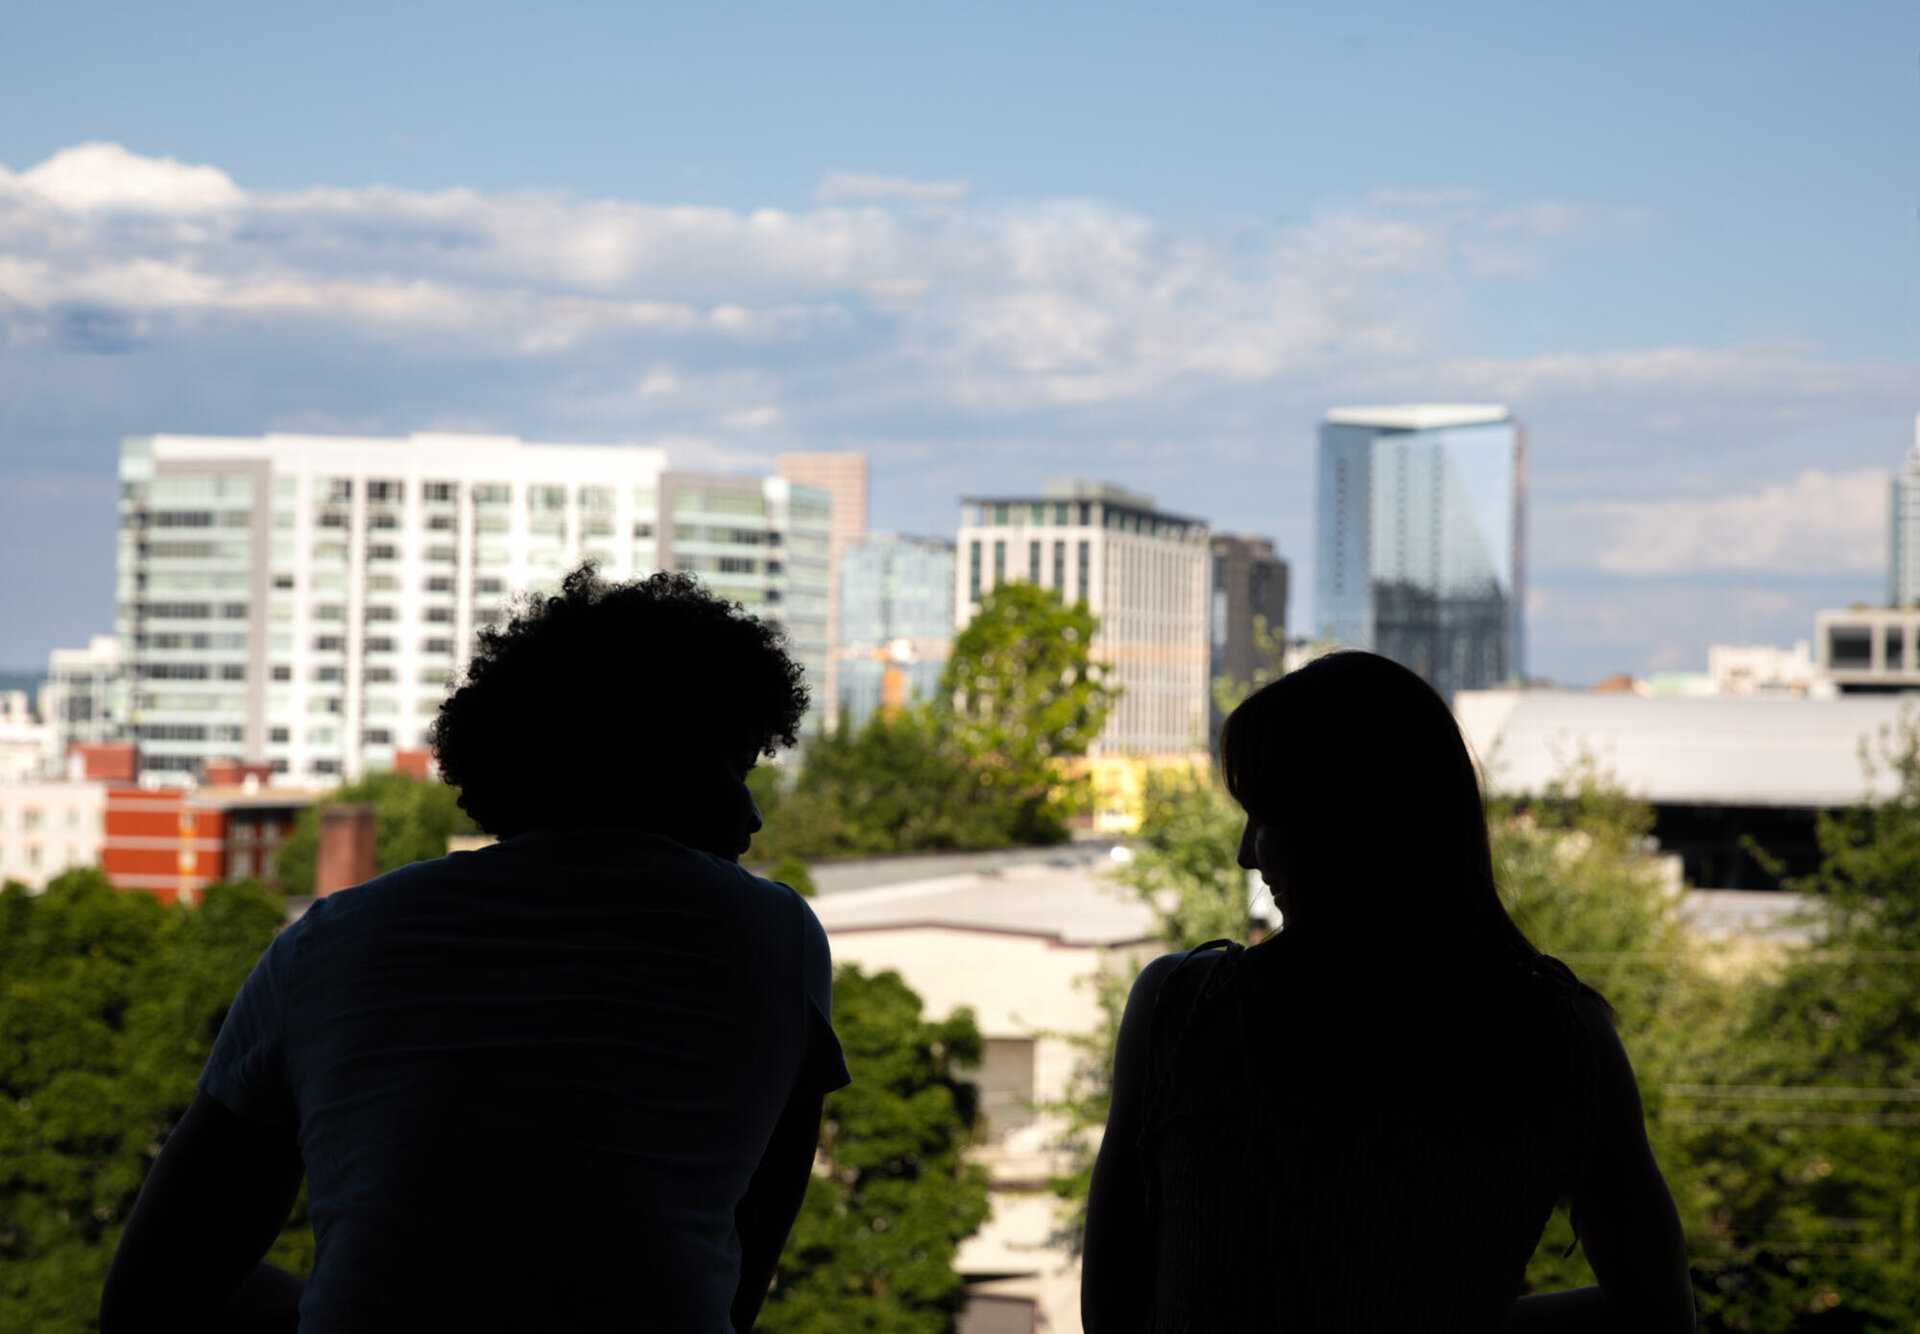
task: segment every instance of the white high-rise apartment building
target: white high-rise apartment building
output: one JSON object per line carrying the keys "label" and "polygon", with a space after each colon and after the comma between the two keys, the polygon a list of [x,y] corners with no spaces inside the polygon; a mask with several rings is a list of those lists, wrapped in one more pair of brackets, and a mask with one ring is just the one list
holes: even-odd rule
{"label": "white high-rise apartment building", "polygon": [[[567,569],[590,557],[610,579],[646,574],[670,562],[671,538],[660,540],[664,452],[646,447],[533,444],[510,438],[419,434],[399,439],[278,435],[236,438],[155,435],[123,441],[117,631],[133,694],[129,719],[144,771],[190,776],[211,758],[264,762],[292,782],[352,776],[392,766],[396,751],[420,748],[450,681],[463,668],[477,630],[499,619],[513,593],[553,588]],[[756,588],[724,590],[759,613],[773,600],[809,601],[813,593],[756,564]],[[769,526],[786,523],[785,507],[737,525],[761,540],[736,544],[763,557]],[[816,663],[801,659],[810,672],[824,674],[824,645]],[[825,559],[821,559],[817,600],[825,604]],[[766,478],[784,496],[805,488]],[[732,573],[737,562],[715,557],[711,563]]]}
{"label": "white high-rise apartment building", "polygon": [[1920,416],[1916,416],[1915,444],[1893,478],[1890,490],[1889,605],[1895,607],[1920,606]]}
{"label": "white high-rise apartment building", "polygon": [[1211,550],[1205,522],[1161,512],[1151,498],[1098,482],[1058,481],[1047,484],[1041,496],[965,498],[956,554],[956,626],[965,627],[988,590],[1009,580],[1024,580],[1058,592],[1067,604],[1085,600],[1100,623],[1092,649],[1124,692],[1090,751],[1093,756],[1176,754],[1206,747],[1209,695]]}

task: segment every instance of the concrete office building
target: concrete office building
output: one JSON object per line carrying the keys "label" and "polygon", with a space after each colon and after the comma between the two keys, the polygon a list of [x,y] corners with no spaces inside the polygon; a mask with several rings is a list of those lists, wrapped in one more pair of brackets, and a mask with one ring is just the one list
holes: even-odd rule
{"label": "concrete office building", "polygon": [[1124,692],[1089,755],[1183,755],[1205,747],[1209,700],[1211,556],[1205,522],[1160,511],[1151,498],[1095,481],[1050,482],[1040,496],[965,498],[956,557],[955,624],[964,628],[987,591],[1009,580],[1024,580],[1058,592],[1066,602],[1086,601],[1101,623],[1092,649]]}
{"label": "concrete office building", "polygon": [[85,649],[55,649],[50,655],[48,676],[38,692],[38,706],[42,719],[55,730],[62,754],[70,744],[99,745],[124,739],[129,703],[125,666],[116,637],[96,634]]}
{"label": "concrete office building", "polygon": [[1889,579],[1888,604],[1894,607],[1920,606],[1920,415],[1916,415],[1915,443],[1890,482]]}
{"label": "concrete office building", "polygon": [[1817,674],[1841,693],[1893,693],[1920,690],[1920,607],[1902,606],[1887,609],[1827,610],[1816,613]]}
{"label": "concrete office building", "polygon": [[847,548],[839,560],[841,631],[836,650],[840,718],[856,731],[878,712],[935,696],[950,651],[954,624],[954,547],[943,539],[882,534],[871,536]]}
{"label": "concrete office building", "polygon": [[1211,577],[1210,736],[1217,736],[1225,716],[1212,696],[1211,684],[1224,678],[1243,686],[1281,669],[1285,646],[1289,570],[1268,539],[1215,533],[1210,539]]}
{"label": "concrete office building", "polygon": [[[128,739],[139,742],[142,771],[190,779],[212,760],[230,758],[268,765],[276,782],[327,781],[394,766],[396,755],[419,748],[451,680],[465,665],[476,630],[502,618],[513,593],[551,588],[579,560],[594,559],[611,579],[672,567],[674,543],[662,520],[663,452],[641,447],[528,444],[511,437],[420,435],[397,439],[279,435],[239,438],[155,435],[122,442],[117,630],[132,693]],[[786,600],[793,577],[758,565],[768,543],[767,496],[782,516],[793,504],[791,483],[750,479],[763,512],[727,518],[758,541],[686,541],[682,554],[709,579],[757,609]],[[807,492],[800,505],[818,509],[819,579],[792,601],[821,603],[809,670],[823,671],[826,497]],[[736,590],[727,557],[755,578]]]}
{"label": "concrete office building", "polygon": [[[776,463],[778,475],[792,482],[828,492],[833,501],[830,539],[827,641],[831,649],[845,643],[841,626],[842,596],[839,581],[844,554],[867,537],[869,460],[859,452],[823,452],[779,454]],[[839,655],[830,651],[826,666],[825,723],[833,727],[842,695]]]}
{"label": "concrete office building", "polygon": [[1378,651],[1422,674],[1445,698],[1462,689],[1483,689],[1521,678],[1523,667],[1525,436],[1505,407],[1484,405],[1415,405],[1333,410],[1321,426],[1317,477],[1315,629],[1344,646]]}

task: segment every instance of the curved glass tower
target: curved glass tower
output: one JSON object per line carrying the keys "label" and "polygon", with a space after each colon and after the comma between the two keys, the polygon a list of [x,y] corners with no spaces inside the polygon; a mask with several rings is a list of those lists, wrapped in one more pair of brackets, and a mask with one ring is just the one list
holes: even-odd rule
{"label": "curved glass tower", "polygon": [[1454,692],[1517,682],[1523,673],[1522,606],[1524,591],[1524,433],[1505,408],[1497,405],[1418,405],[1333,410],[1321,426],[1317,477],[1316,582],[1318,631],[1343,646],[1375,651],[1415,670],[1450,701]]}

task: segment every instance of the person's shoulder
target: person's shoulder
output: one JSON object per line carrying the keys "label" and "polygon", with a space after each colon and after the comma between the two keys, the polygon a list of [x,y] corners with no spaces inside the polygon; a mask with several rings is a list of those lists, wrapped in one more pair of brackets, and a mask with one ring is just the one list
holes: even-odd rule
{"label": "person's shoulder", "polygon": [[1154,958],[1142,969],[1133,986],[1130,1003],[1151,1003],[1164,993],[1182,995],[1198,987],[1211,971],[1239,947],[1230,947],[1226,949],[1204,948],[1166,953]]}

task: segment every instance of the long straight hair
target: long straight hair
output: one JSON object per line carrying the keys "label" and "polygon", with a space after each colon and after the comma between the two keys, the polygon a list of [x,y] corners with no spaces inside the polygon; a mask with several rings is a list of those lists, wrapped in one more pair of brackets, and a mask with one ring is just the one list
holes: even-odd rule
{"label": "long straight hair", "polygon": [[1228,717],[1218,745],[1226,786],[1239,805],[1278,834],[1293,914],[1280,932],[1309,954],[1381,953],[1418,973],[1452,968],[1467,959],[1525,965],[1541,953],[1510,918],[1497,887],[1483,797],[1471,756],[1447,704],[1412,671],[1376,654],[1348,650],[1321,657],[1255,692]]}

